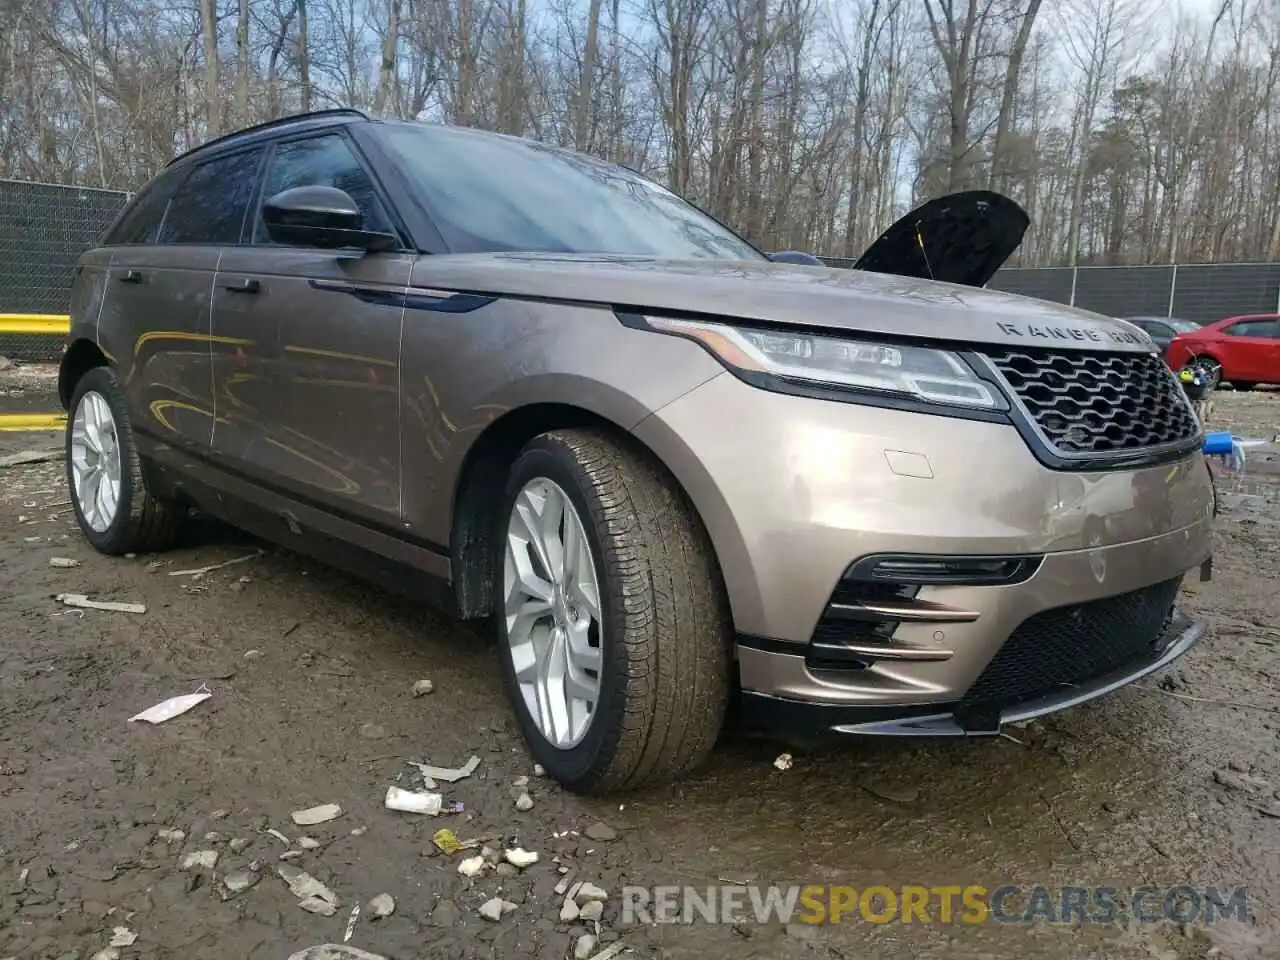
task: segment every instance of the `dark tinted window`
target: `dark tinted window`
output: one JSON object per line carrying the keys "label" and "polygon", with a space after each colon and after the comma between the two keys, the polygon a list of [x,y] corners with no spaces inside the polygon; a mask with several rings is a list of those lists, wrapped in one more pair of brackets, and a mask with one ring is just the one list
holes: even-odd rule
{"label": "dark tinted window", "polygon": [[1227,327],[1224,331],[1233,336],[1263,338],[1274,338],[1280,335],[1277,322],[1269,319],[1258,319],[1238,322]]}
{"label": "dark tinted window", "polygon": [[665,188],[623,168],[596,159],[523,140],[429,125],[389,124],[375,130],[415,184],[450,247],[455,252],[531,251],[577,253],[606,253],[678,258],[762,259],[762,255],[735,234]]}
{"label": "dark tinted window", "polygon": [[168,244],[239,244],[245,216],[253,194],[256,173],[262,154],[262,148],[251,150],[218,158],[197,166],[178,189],[169,206],[161,232],[160,242]]}
{"label": "dark tinted window", "polygon": [[111,229],[103,241],[108,245],[131,244],[151,244],[156,242],[158,229],[164,216],[174,183],[173,177],[162,176],[145,187],[124,212],[120,219]]}
{"label": "dark tinted window", "polygon": [[[301,186],[328,186],[343,190],[355,201],[364,215],[364,229],[394,233],[385,210],[377,195],[373,181],[360,163],[349,142],[341,135],[327,134],[322,136],[278,144],[267,164],[262,195],[264,201],[282,191]],[[254,237],[255,243],[269,243],[264,222],[259,214]]]}

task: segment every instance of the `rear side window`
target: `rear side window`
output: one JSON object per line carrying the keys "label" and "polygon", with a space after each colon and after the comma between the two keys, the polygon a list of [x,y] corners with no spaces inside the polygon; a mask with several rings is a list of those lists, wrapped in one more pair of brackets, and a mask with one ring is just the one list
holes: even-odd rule
{"label": "rear side window", "polygon": [[1261,338],[1275,338],[1278,334],[1276,321],[1264,319],[1237,322],[1226,329],[1227,333],[1233,336]]}
{"label": "rear side window", "polygon": [[[364,229],[392,233],[396,232],[377,194],[375,185],[345,138],[334,133],[278,144],[268,162],[261,196],[264,202],[279,192],[301,186],[328,186],[342,190],[353,199],[364,215]],[[254,235],[254,243],[270,243],[260,211]]]}
{"label": "rear side window", "polygon": [[222,245],[239,243],[245,218],[254,192],[255,177],[263,151],[259,148],[218,158],[195,167],[170,202],[160,234],[160,243]]}
{"label": "rear side window", "polygon": [[171,195],[174,181],[171,176],[161,176],[143,189],[110,230],[103,241],[107,245],[154,244]]}

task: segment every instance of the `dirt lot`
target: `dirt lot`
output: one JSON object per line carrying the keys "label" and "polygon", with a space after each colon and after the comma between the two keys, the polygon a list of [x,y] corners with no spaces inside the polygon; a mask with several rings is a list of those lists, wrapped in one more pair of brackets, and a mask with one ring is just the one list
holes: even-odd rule
{"label": "dirt lot", "polygon": [[[311,945],[342,942],[353,905],[363,905],[349,944],[385,958],[572,957],[581,934],[599,934],[593,954],[621,938],[635,957],[994,957],[1235,958],[1280,956],[1280,751],[1277,747],[1280,664],[1280,465],[1251,463],[1244,482],[1225,481],[1214,581],[1188,584],[1184,603],[1214,623],[1216,632],[1168,675],[993,741],[936,744],[859,742],[796,757],[790,770],[775,769],[776,745],[727,736],[704,774],[679,786],[611,801],[584,801],[532,775],[530,810],[516,809],[514,780],[534,773],[501,696],[493,648],[477,633],[279,550],[198,577],[177,572],[249,554],[258,545],[215,525],[194,528],[189,544],[165,556],[111,560],[94,554],[74,531],[60,460],[0,470],[0,958],[284,958]],[[630,926],[619,922],[618,894],[623,884],[712,884],[724,876],[765,884],[981,884],[1249,886],[1251,923],[1035,926],[912,924]],[[433,818],[388,811],[382,804],[388,785],[419,786],[411,761],[457,766],[473,754],[481,759],[473,776],[441,787],[465,811]],[[540,854],[539,863],[465,879],[431,839],[445,825],[465,839],[493,832],[495,849],[518,845]],[[1280,394],[1219,394],[1214,424],[1255,436],[1280,433]],[[601,922],[561,921],[560,865],[609,892]],[[340,901],[332,917],[306,911],[276,870],[301,867]],[[160,727],[126,721],[144,708],[203,685],[213,696]],[[146,604],[143,614],[71,610],[54,599],[62,591]],[[59,444],[47,434],[0,433],[0,455]],[[328,803],[341,805],[342,816],[317,826],[295,827],[290,812]],[[384,892],[396,901],[392,916],[373,920],[367,901]],[[516,905],[496,922],[477,912],[494,895]],[[199,851],[216,851],[216,865],[182,868]],[[432,679],[435,692],[415,698],[414,681]],[[52,557],[80,561],[75,568],[52,567]]]}

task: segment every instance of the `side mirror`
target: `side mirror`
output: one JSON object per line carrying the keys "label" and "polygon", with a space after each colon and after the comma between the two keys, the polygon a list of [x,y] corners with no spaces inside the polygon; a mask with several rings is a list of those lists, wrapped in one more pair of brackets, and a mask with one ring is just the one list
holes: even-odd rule
{"label": "side mirror", "polygon": [[365,230],[363,215],[354,200],[345,191],[329,186],[300,186],[277,193],[264,203],[262,212],[268,235],[273,242],[285,245],[317,247],[323,249],[357,248],[371,252],[393,250],[400,246],[400,240],[393,234]]}
{"label": "side mirror", "polygon": [[769,259],[776,262],[822,267],[827,265],[819,258],[811,254],[799,251],[782,251],[769,254]]}

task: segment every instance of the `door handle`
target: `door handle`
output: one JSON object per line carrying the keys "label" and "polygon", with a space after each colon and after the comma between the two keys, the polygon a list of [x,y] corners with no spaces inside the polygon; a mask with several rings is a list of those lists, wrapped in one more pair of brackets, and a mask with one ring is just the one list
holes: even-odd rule
{"label": "door handle", "polygon": [[228,282],[223,284],[223,288],[231,292],[238,293],[247,293],[251,294],[259,292],[260,288],[260,280],[252,278],[242,278],[242,279]]}
{"label": "door handle", "polygon": [[143,282],[143,275],[139,270],[133,269],[127,269],[121,274],[119,278],[121,282],[138,284]]}

